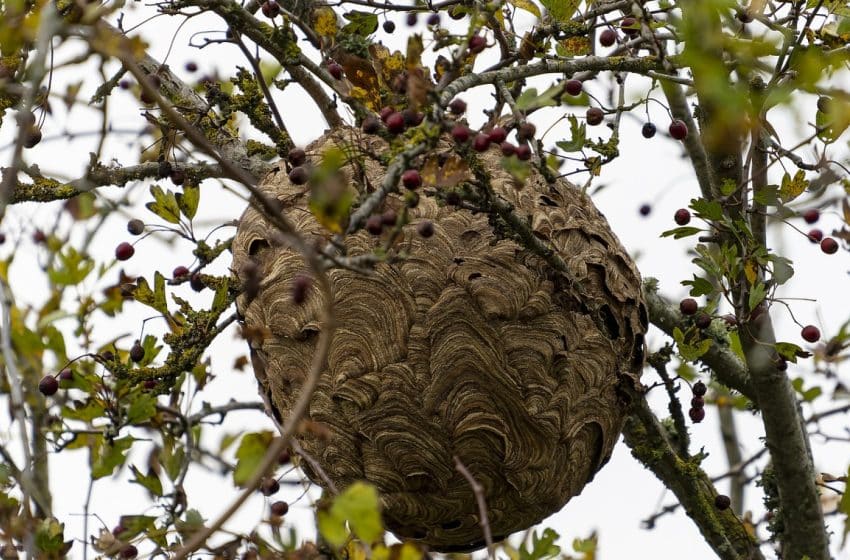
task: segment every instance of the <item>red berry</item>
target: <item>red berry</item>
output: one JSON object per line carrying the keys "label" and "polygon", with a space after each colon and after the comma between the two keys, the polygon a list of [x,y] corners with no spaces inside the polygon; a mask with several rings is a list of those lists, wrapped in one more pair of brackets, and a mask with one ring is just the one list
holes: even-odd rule
{"label": "red berry", "polygon": [[473,142],[473,149],[478,152],[482,152],[486,151],[489,147],[490,143],[490,139],[488,135],[483,133],[478,133]]}
{"label": "red berry", "polygon": [[69,368],[64,368],[60,371],[58,376],[60,380],[67,381],[71,381],[73,378],[73,371]]}
{"label": "red berry", "polygon": [[392,107],[386,107],[382,108],[379,114],[380,118],[385,124],[386,122],[390,115],[391,115],[396,112],[395,111]]}
{"label": "red berry", "polygon": [[406,109],[401,113],[403,117],[405,122],[405,126],[410,127],[420,125],[424,118],[424,114],[411,109]]}
{"label": "red berry", "polygon": [[46,242],[47,236],[44,231],[40,229],[36,229],[32,235],[33,242],[37,244],[42,244]]}
{"label": "red berry", "polygon": [[127,242],[121,242],[116,248],[115,252],[115,256],[117,260],[124,261],[128,260],[133,256],[135,251],[133,246]]}
{"label": "red berry", "polygon": [[185,70],[190,73],[195,73],[198,69],[198,64],[193,61],[189,61],[185,63]]}
{"label": "red berry", "polygon": [[656,133],[656,126],[650,122],[646,122],[642,127],[641,133],[643,137],[648,139],[653,137]]}
{"label": "red berry", "polygon": [[456,124],[451,131],[452,138],[459,143],[464,143],[468,141],[470,136],[470,129],[466,125],[460,124]]}
{"label": "red berry", "polygon": [[203,291],[207,287],[200,273],[196,272],[196,273],[192,274],[190,278],[190,286],[194,291],[199,292]]}
{"label": "red berry", "polygon": [[694,315],[697,311],[699,307],[697,301],[692,298],[686,298],[681,301],[679,306],[682,314],[685,315]]}
{"label": "red berry", "polygon": [[144,221],[137,219],[130,219],[127,224],[127,228],[128,232],[132,235],[139,235],[143,233],[145,228]]}
{"label": "red berry", "polygon": [[38,388],[41,393],[46,396],[51,396],[55,394],[58,390],[59,384],[56,378],[48,375],[43,378],[39,383]]}
{"label": "red berry", "polygon": [[807,235],[809,240],[813,243],[820,243],[824,236],[822,230],[817,228],[813,228],[815,229],[810,230]]}
{"label": "red berry", "polygon": [[144,359],[145,353],[144,349],[137,340],[131,348],[129,352],[130,359],[134,362],[138,363]]}
{"label": "red berry", "polygon": [[393,33],[396,27],[395,23],[393,21],[387,20],[383,22],[383,29],[386,33],[391,34]]}
{"label": "red berry", "polygon": [[609,28],[602,31],[599,36],[599,41],[602,46],[609,47],[615,44],[617,40],[617,34],[614,30]]}
{"label": "red berry", "polygon": [[600,108],[596,107],[592,107],[587,110],[586,115],[586,120],[588,125],[594,126],[599,124],[603,122],[604,118],[604,112]]}
{"label": "red berry", "polygon": [[649,215],[651,212],[651,206],[648,204],[643,204],[639,207],[639,211],[640,215],[645,217]]}
{"label": "red berry", "polygon": [[303,304],[306,300],[312,281],[310,277],[303,274],[295,275],[293,282],[292,295],[292,301],[297,305]]}
{"label": "red berry", "polygon": [[706,385],[702,381],[698,381],[692,386],[692,391],[693,395],[701,397],[705,395],[707,391]]}
{"label": "red berry", "polygon": [[33,126],[28,129],[24,139],[23,147],[28,148],[32,148],[39,144],[42,139],[42,132],[37,126]]}
{"label": "red berry", "polygon": [[272,19],[280,15],[280,5],[274,0],[268,0],[261,5],[261,9],[264,16],[268,18]]}
{"label": "red berry", "polygon": [[157,381],[154,379],[145,379],[143,383],[143,388],[147,390],[151,390],[157,387]]}
{"label": "red berry", "polygon": [[825,237],[820,243],[821,250],[827,254],[833,254],[837,252],[839,248],[838,242],[833,238],[829,237]]}
{"label": "red berry", "polygon": [[402,175],[402,182],[407,189],[414,190],[421,186],[422,182],[421,176],[418,170],[414,169],[407,169]]}
{"label": "red berry", "polygon": [[714,504],[717,509],[722,511],[728,509],[731,505],[731,500],[728,496],[724,495],[717,495],[714,500]]}
{"label": "red berry", "polygon": [[405,128],[405,122],[404,117],[401,113],[397,112],[393,112],[386,120],[386,125],[388,130],[392,133],[397,134],[403,132]]}
{"label": "red berry", "polygon": [[693,423],[700,423],[705,417],[705,408],[691,408],[689,411],[689,416]]}
{"label": "red berry", "polygon": [[700,329],[705,329],[709,327],[712,320],[711,316],[705,313],[700,313],[695,320],[695,325]]}
{"label": "red berry", "polygon": [[467,108],[467,104],[463,99],[459,98],[455,98],[449,105],[449,109],[452,113],[456,115],[460,115],[464,113]]}
{"label": "red berry", "polygon": [[370,234],[375,235],[379,235],[382,233],[383,229],[382,217],[379,215],[372,215],[367,219],[366,223],[365,228]]}
{"label": "red berry", "polygon": [[500,144],[506,140],[507,136],[507,131],[503,127],[497,126],[490,130],[488,134],[490,142],[496,144]]}
{"label": "red berry", "polygon": [[178,186],[183,184],[185,182],[186,176],[184,171],[180,169],[174,169],[171,174],[170,178],[173,184]]}
{"label": "red berry", "polygon": [[527,144],[522,144],[516,147],[515,154],[519,160],[526,161],[530,159],[532,154],[531,149]]}
{"label": "red berry", "polygon": [[190,271],[187,267],[181,265],[174,268],[172,276],[174,278],[180,278],[189,275]]}
{"label": "red berry", "polygon": [[512,144],[508,142],[502,142],[500,145],[500,150],[504,156],[508,157],[516,153],[516,147]]}
{"label": "red berry", "polygon": [[335,62],[328,63],[327,69],[329,73],[334,79],[338,80],[342,79],[343,75],[343,68],[339,64]]}
{"label": "red berry", "polygon": [[821,334],[819,330],[816,326],[812,325],[807,325],[801,330],[801,334],[802,338],[808,342],[813,343],[817,342],[820,338]]}
{"label": "red berry", "polygon": [[682,121],[678,119],[674,119],[669,126],[669,133],[674,139],[679,140],[683,140],[687,138],[688,134],[688,130],[686,124]]}
{"label": "red berry", "polygon": [[802,215],[804,221],[808,224],[812,224],[816,223],[819,219],[820,213],[818,209],[810,209],[805,211]]}
{"label": "red berry", "polygon": [[274,477],[270,477],[263,480],[260,486],[260,490],[263,495],[268,496],[272,495],[276,493],[280,490],[280,485],[278,481]]}
{"label": "red berry", "polygon": [[691,218],[690,212],[686,208],[681,208],[676,211],[674,215],[674,220],[678,225],[683,226],[689,223]]}
{"label": "red berry", "polygon": [[120,549],[119,554],[121,558],[129,560],[137,557],[138,551],[136,547],[132,544],[128,544]]}
{"label": "red berry", "polygon": [[406,17],[406,22],[408,26],[412,27],[416,25],[417,21],[417,13],[413,12],[409,12]]}
{"label": "red berry", "polygon": [[369,116],[363,119],[362,125],[362,129],[364,133],[369,134],[376,134],[380,130],[381,126],[379,120],[373,116]]}
{"label": "red berry", "polygon": [[294,166],[300,166],[306,162],[306,153],[303,149],[299,148],[293,148],[288,152],[287,157],[290,163]]}
{"label": "red berry", "polygon": [[621,22],[620,26],[624,33],[631,37],[635,36],[639,33],[639,29],[637,25],[637,20],[633,17],[625,17]]}
{"label": "red berry", "polygon": [[433,222],[426,220],[422,220],[417,226],[417,233],[424,238],[428,238],[432,237],[435,231]]}
{"label": "red berry", "polygon": [[581,94],[583,89],[583,85],[581,81],[576,79],[571,79],[566,82],[564,88],[567,93],[572,96],[577,96]]}
{"label": "red berry", "polygon": [[438,26],[440,23],[440,17],[438,13],[433,13],[431,14],[430,14],[426,21],[427,25],[432,26]]}
{"label": "red berry", "polygon": [[287,513],[289,508],[287,503],[283,501],[277,501],[271,504],[270,509],[273,514],[277,516],[283,516]]}
{"label": "red berry", "polygon": [[517,129],[517,138],[519,142],[527,141],[533,139],[536,133],[536,129],[535,125],[529,122],[523,122]]}
{"label": "red berry", "polygon": [[486,46],[486,40],[484,36],[478,35],[474,35],[469,38],[468,43],[469,48],[470,52],[476,54],[482,52]]}
{"label": "red berry", "polygon": [[389,209],[381,214],[381,223],[385,226],[395,226],[397,219],[397,214],[393,209]]}
{"label": "red berry", "polygon": [[705,404],[704,398],[700,396],[694,396],[691,401],[691,407],[694,408],[703,408]]}
{"label": "red berry", "polygon": [[309,179],[309,174],[306,168],[302,166],[295,167],[289,172],[288,177],[291,182],[296,185],[301,185],[306,183]]}

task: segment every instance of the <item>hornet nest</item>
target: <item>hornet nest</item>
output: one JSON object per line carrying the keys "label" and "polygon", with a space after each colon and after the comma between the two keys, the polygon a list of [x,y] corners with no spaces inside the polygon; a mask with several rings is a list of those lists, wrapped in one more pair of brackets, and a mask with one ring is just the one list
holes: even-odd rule
{"label": "hornet nest", "polygon": [[[483,488],[491,532],[497,540],[542,521],[579,492],[609,458],[623,425],[626,404],[617,385],[640,375],[647,319],[638,271],[602,215],[579,189],[561,179],[549,183],[534,169],[522,184],[503,169],[497,149],[469,156],[476,177],[490,176],[489,195],[508,202],[536,239],[560,257],[568,273],[559,272],[517,240],[521,237],[503,218],[445,202],[447,191],[483,192],[452,143],[442,140],[424,165],[421,201],[412,209],[398,193],[389,195],[378,212],[393,209],[404,223],[393,245],[397,259],[384,259],[370,275],[338,267],[330,270],[338,325],[318,388],[310,404],[308,420],[323,426],[325,434],[300,433],[299,442],[338,488],[365,479],[380,491],[386,527],[400,537],[417,540],[437,551],[470,550],[484,546],[476,501],[468,480],[455,467],[456,456]],[[246,264],[259,273],[259,285],[236,300],[246,328],[265,332],[265,337],[249,337],[253,367],[262,393],[279,422],[293,406],[317,344],[321,295],[312,287],[301,305],[293,302],[293,279],[308,271],[303,259],[256,209],[249,207],[242,216],[233,245],[233,272],[244,275]],[[314,163],[333,145],[350,156],[339,172],[355,202],[382,184],[386,169],[370,155],[388,152],[386,141],[346,128],[325,134],[306,149]],[[259,190],[280,202],[284,214],[305,238],[321,245],[332,236],[309,209],[311,185],[294,185],[282,169],[266,177]],[[389,227],[379,237],[362,230],[344,237],[347,256],[370,254],[387,241]],[[438,181],[451,173],[449,166],[468,172],[463,182],[449,188]],[[426,219],[434,223],[433,236],[418,235],[416,226]],[[323,486],[323,478],[304,461],[303,468],[310,479]]]}

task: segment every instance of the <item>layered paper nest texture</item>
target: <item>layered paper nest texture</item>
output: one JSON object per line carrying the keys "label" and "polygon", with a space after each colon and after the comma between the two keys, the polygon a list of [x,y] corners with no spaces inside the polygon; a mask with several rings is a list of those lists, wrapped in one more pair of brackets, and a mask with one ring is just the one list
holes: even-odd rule
{"label": "layered paper nest texture", "polygon": [[[483,487],[489,524],[496,539],[531,526],[558,510],[578,493],[608,459],[621,431],[625,406],[616,386],[640,373],[647,320],[637,270],[606,221],[587,196],[563,180],[549,184],[536,171],[521,185],[502,169],[497,149],[478,155],[478,163],[490,174],[492,193],[513,205],[515,214],[529,221],[536,238],[554,249],[570,270],[568,276],[556,271],[541,258],[504,235],[507,230],[489,216],[437,202],[426,187],[394,247],[407,256],[394,264],[379,264],[370,275],[338,268],[330,271],[338,326],[321,380],[309,408],[309,420],[327,429],[323,437],[309,431],[300,436],[300,443],[339,488],[363,479],[376,485],[381,495],[387,527],[401,537],[417,539],[436,550],[467,550],[484,545],[476,501],[469,483],[455,467],[455,455]],[[287,417],[311,363],[319,333],[320,295],[314,287],[303,305],[292,303],[294,277],[309,272],[301,255],[281,241],[273,226],[254,208],[243,214],[233,246],[233,271],[237,274],[252,260],[262,280],[256,297],[240,296],[236,303],[247,327],[265,331],[267,336],[251,338],[252,361],[261,391],[278,419]],[[259,185],[264,194],[280,201],[285,215],[310,242],[321,242],[332,235],[308,211],[309,185],[292,185],[282,165]],[[330,145],[381,154],[387,147],[383,140],[349,129],[324,135],[306,149],[315,162]],[[367,157],[342,169],[356,200],[363,196],[364,185],[382,185],[384,167]],[[387,238],[361,231],[344,239],[349,255],[369,254]],[[393,194],[380,207],[403,213],[402,196]],[[423,220],[434,222],[434,236],[424,239],[415,228]],[[302,467],[313,482],[325,484],[306,462]],[[436,151],[448,158],[454,147],[446,141]]]}

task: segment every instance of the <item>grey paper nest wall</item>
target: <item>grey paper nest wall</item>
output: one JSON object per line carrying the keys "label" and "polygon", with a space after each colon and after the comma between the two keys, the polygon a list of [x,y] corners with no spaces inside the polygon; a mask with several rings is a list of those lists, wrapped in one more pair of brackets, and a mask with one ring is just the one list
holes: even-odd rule
{"label": "grey paper nest wall", "polygon": [[[589,198],[564,181],[548,185],[536,171],[520,186],[501,167],[496,149],[479,156],[479,163],[492,175],[492,191],[513,205],[518,216],[528,216],[536,236],[554,248],[567,265],[574,284],[518,243],[495,234],[487,215],[440,204],[424,193],[396,245],[408,255],[397,264],[380,264],[371,276],[337,268],[330,272],[339,324],[318,389],[309,408],[309,419],[328,428],[325,437],[301,434],[301,444],[340,488],[362,478],[376,485],[381,493],[387,527],[401,537],[417,539],[436,550],[467,550],[484,545],[473,493],[467,480],[454,468],[456,455],[484,488],[493,536],[503,537],[541,521],[577,495],[609,457],[621,431],[625,408],[616,388],[624,376],[637,377],[642,365],[646,316],[637,269]],[[233,246],[233,271],[238,274],[250,260],[258,265],[262,285],[254,298],[241,295],[236,304],[247,326],[266,330],[265,339],[251,338],[251,357],[260,388],[278,417],[285,417],[293,404],[313,354],[318,333],[319,293],[312,290],[303,306],[292,303],[293,278],[307,270],[299,253],[281,245],[273,227],[251,207],[243,214]],[[308,239],[321,241],[329,236],[307,209],[309,187],[290,184],[284,169],[267,177],[260,189],[281,202],[285,214]],[[387,150],[384,140],[346,129],[324,136],[307,148],[314,160],[331,143],[377,153]],[[357,171],[353,165],[343,169],[349,178],[366,175],[368,185],[382,184],[382,166],[365,158]],[[350,256],[372,251],[382,239],[362,231],[345,239]],[[417,235],[416,226],[423,218],[434,222],[435,234],[427,239]],[[392,194],[382,208],[403,209],[402,196]],[[320,486],[323,481],[305,464],[306,474]],[[447,143],[437,150],[450,154],[453,146]]]}

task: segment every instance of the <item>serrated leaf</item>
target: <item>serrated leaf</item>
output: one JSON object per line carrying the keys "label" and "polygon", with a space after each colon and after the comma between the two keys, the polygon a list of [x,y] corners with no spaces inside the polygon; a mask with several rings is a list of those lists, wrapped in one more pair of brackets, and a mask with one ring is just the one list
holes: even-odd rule
{"label": "serrated leaf", "polygon": [[798,170],[792,179],[789,173],[784,174],[779,191],[779,196],[783,203],[787,203],[793,200],[805,191],[809,183],[805,178],[805,172],[802,170]]}
{"label": "serrated leaf", "polygon": [[720,191],[723,196],[728,196],[737,190],[737,184],[734,180],[727,178],[722,180],[720,187]]}
{"label": "serrated leaf", "polygon": [[323,37],[333,37],[338,33],[337,20],[337,16],[333,9],[327,6],[322,6],[313,10],[312,15],[313,30],[319,35]]}
{"label": "serrated leaf", "polygon": [[194,217],[198,208],[200,196],[200,190],[198,186],[194,185],[185,185],[182,190],[182,193],[178,193],[175,195],[178,206],[181,212],[191,221]]}
{"label": "serrated leaf", "polygon": [[130,468],[134,475],[135,479],[131,481],[144,487],[152,496],[161,497],[163,492],[162,484],[156,472],[149,468],[148,474],[144,475],[138,468],[131,464]]}
{"label": "serrated leaf", "polygon": [[145,423],[156,414],[156,399],[151,393],[138,393],[132,397],[132,400],[127,410],[127,423],[134,424]]}
{"label": "serrated leaf", "polygon": [[139,534],[146,533],[154,528],[156,517],[141,515],[121,515],[119,525],[125,529],[121,534],[122,540],[128,541]]}
{"label": "serrated leaf", "polygon": [[421,174],[423,185],[431,187],[444,188],[451,188],[456,186],[461,183],[471,179],[471,175],[467,163],[459,156],[452,154],[442,161],[435,157],[429,158],[422,167]]}
{"label": "serrated leaf", "polygon": [[775,347],[777,353],[788,361],[795,363],[797,362],[797,358],[809,358],[812,354],[796,344],[785,342],[776,342]]}
{"label": "serrated leaf", "polygon": [[695,212],[697,216],[706,220],[717,221],[721,220],[723,216],[722,206],[718,201],[699,198],[691,200],[690,206]]}
{"label": "serrated leaf", "polygon": [[53,284],[69,286],[78,284],[83,281],[94,268],[95,264],[93,260],[80,253],[72,246],[68,246],[64,251],[57,253],[57,262],[48,269],[48,277]]}
{"label": "serrated leaf", "polygon": [[702,229],[697,227],[691,226],[683,226],[675,228],[666,231],[661,234],[661,237],[668,237],[672,236],[674,239],[678,239],[688,237],[699,233],[703,231]]}
{"label": "serrated leaf", "polygon": [[242,486],[252,477],[262,461],[265,454],[273,439],[273,435],[271,431],[260,431],[262,432],[249,433],[244,435],[236,452],[237,463],[233,472],[233,478],[235,485]]}
{"label": "serrated leaf", "polygon": [[692,297],[697,297],[714,293],[714,287],[711,282],[704,278],[698,276],[694,274],[693,276],[693,280],[687,280],[680,282],[684,285],[692,287],[689,293]]}
{"label": "serrated leaf", "polygon": [[520,160],[515,156],[501,158],[501,162],[502,168],[506,171],[519,183],[524,183],[531,172],[531,167],[529,162]]}
{"label": "serrated leaf", "polygon": [[349,526],[353,534],[365,543],[370,544],[380,539],[383,533],[383,526],[381,520],[380,503],[377,491],[373,485],[358,481],[354,483],[334,499],[332,505],[326,510],[319,510],[319,529],[325,539],[334,546],[339,547],[343,545],[347,539],[346,522]]}
{"label": "serrated leaf", "polygon": [[58,554],[64,547],[64,525],[54,518],[51,517],[40,522],[35,532],[34,542],[36,547],[46,555],[38,555],[47,558],[59,557]]}
{"label": "serrated leaf", "polygon": [[537,88],[527,88],[517,97],[516,102],[517,108],[522,111],[527,112],[538,108],[555,106],[559,103],[556,101],[563,93],[563,87],[559,84],[550,87],[542,93],[538,93]]}
{"label": "serrated leaf", "polygon": [[168,314],[165,292],[165,280],[163,275],[157,271],[154,277],[154,289],[152,290],[146,279],[140,276],[137,280],[137,286],[133,293],[134,299],[158,311],[164,315]]}
{"label": "serrated leaf", "polygon": [[146,204],[146,207],[153,213],[168,222],[175,224],[179,223],[180,217],[180,209],[174,193],[170,191],[165,191],[157,185],[152,185],[150,188],[151,195],[154,197],[154,201]]}
{"label": "serrated leaf", "polygon": [[343,14],[344,18],[349,21],[342,29],[342,33],[357,35],[365,37],[375,32],[378,27],[378,16],[374,13],[362,11],[351,11]]}
{"label": "serrated leaf", "polygon": [[176,480],[181,471],[183,462],[185,458],[185,449],[179,444],[169,445],[164,446],[160,459],[166,473],[172,481]]}
{"label": "serrated leaf", "polygon": [[116,439],[111,442],[102,439],[92,448],[91,475],[93,479],[97,479],[112,475],[116,468],[123,464],[126,458],[126,453],[130,448],[135,440],[132,436],[127,436],[123,438]]}
{"label": "serrated leaf", "polygon": [[541,17],[541,13],[539,8],[534,3],[529,0],[508,0],[509,3],[515,7],[529,12],[539,18]]}
{"label": "serrated leaf", "polygon": [[557,21],[563,23],[568,23],[577,10],[580,0],[541,0],[541,2],[546,9],[549,15]]}
{"label": "serrated leaf", "polygon": [[557,147],[567,152],[573,152],[581,150],[583,148],[586,138],[586,127],[585,123],[579,123],[578,119],[573,115],[569,115],[568,120],[570,124],[571,134],[571,139],[568,141],[559,141],[555,143]]}
{"label": "serrated leaf", "polygon": [[348,532],[345,525],[345,520],[332,515],[329,511],[319,510],[317,513],[317,524],[319,532],[324,540],[334,547],[341,547],[346,541],[348,537]]}

